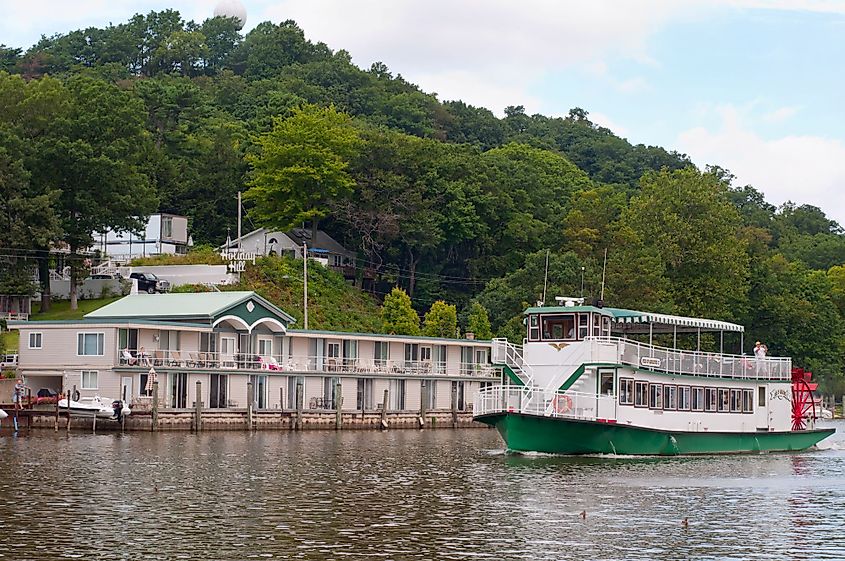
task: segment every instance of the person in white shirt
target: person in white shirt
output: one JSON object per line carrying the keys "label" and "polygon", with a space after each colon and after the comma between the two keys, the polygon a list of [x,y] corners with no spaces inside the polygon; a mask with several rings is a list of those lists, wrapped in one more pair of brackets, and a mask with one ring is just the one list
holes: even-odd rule
{"label": "person in white shirt", "polygon": [[759,341],[757,341],[753,350],[756,360],[756,373],[759,375],[761,371],[765,371],[765,360],[768,350],[767,346]]}

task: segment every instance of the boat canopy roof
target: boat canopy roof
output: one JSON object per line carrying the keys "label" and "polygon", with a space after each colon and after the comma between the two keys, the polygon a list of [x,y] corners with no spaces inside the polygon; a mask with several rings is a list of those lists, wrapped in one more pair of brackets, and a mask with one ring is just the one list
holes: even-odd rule
{"label": "boat canopy roof", "polygon": [[613,321],[617,324],[616,328],[629,333],[663,333],[682,332],[713,331],[744,332],[745,328],[741,325],[723,321],[708,319],[622,309],[606,308],[613,314]]}
{"label": "boat canopy roof", "polygon": [[744,332],[744,326],[728,322],[710,319],[681,316],[616,308],[601,308],[594,306],[545,306],[528,308],[523,314],[527,315],[534,314],[579,313],[594,313],[610,317],[616,330],[634,334],[639,333],[685,333],[703,331],[711,331]]}

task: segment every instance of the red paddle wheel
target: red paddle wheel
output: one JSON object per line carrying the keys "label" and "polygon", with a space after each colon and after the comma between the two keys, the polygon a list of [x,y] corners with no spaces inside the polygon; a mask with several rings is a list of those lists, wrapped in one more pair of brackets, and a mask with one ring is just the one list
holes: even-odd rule
{"label": "red paddle wheel", "polygon": [[818,384],[810,381],[813,373],[808,372],[801,368],[792,368],[792,431],[807,430],[808,421],[815,421],[817,417],[816,414],[816,403],[812,392],[817,389]]}

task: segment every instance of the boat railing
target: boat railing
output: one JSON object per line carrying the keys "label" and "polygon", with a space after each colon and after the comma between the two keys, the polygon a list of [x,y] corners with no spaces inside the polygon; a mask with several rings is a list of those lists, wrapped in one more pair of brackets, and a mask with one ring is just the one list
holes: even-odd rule
{"label": "boat railing", "polygon": [[447,361],[415,360],[404,360],[296,355],[286,356],[251,353],[224,353],[220,352],[161,350],[146,351],[131,349],[119,350],[119,366],[139,367],[143,368],[156,367],[213,370],[261,370],[273,372],[307,373],[316,372],[330,375],[351,374],[445,376],[465,376],[488,379],[501,379],[502,369],[491,364]]}
{"label": "boat railing", "polygon": [[480,389],[475,400],[473,412],[477,416],[507,412],[550,417],[557,417],[615,422],[615,400],[613,396],[567,390],[563,391],[546,390],[536,387],[508,385],[496,385]]}
{"label": "boat railing", "polygon": [[644,369],[670,374],[712,377],[723,377],[762,380],[790,380],[792,367],[791,358],[783,357],[771,357],[759,358],[751,356],[675,349],[651,345],[632,340],[615,337],[590,337],[596,340],[616,343],[618,351],[618,362]]}
{"label": "boat railing", "polygon": [[532,367],[524,361],[523,348],[521,345],[514,345],[504,338],[493,338],[491,346],[491,363],[498,365],[505,365],[512,369],[517,376],[521,379],[526,386],[532,386],[534,377]]}

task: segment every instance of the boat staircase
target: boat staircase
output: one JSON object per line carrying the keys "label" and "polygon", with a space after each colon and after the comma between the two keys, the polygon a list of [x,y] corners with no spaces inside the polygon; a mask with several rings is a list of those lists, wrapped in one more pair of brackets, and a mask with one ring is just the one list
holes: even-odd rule
{"label": "boat staircase", "polygon": [[496,366],[501,366],[506,374],[515,385],[530,387],[534,385],[534,375],[533,370],[530,365],[526,364],[523,357],[523,347],[520,345],[514,345],[504,338],[494,338],[492,342],[491,359],[491,363]]}

